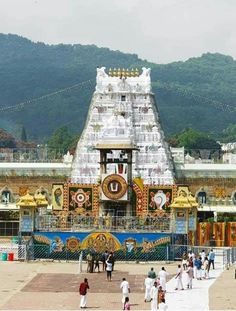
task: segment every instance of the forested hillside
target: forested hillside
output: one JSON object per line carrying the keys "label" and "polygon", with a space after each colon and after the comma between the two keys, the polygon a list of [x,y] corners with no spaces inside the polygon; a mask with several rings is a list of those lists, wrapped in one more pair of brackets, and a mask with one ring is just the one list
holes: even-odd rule
{"label": "forested hillside", "polygon": [[[153,91],[155,92],[163,126],[167,134],[174,133],[188,127],[218,135],[231,123],[235,123],[236,112],[236,62],[231,57],[218,54],[205,54],[201,57],[189,59],[185,62],[177,62],[165,65],[159,65],[140,60],[137,55],[124,53],[94,46],[72,45],[47,45],[43,43],[35,43],[19,36],[1,34],[0,42],[0,128],[4,128],[14,134],[24,125],[29,139],[39,141],[45,141],[58,127],[67,126],[73,133],[79,133],[82,129],[85,121],[88,108],[95,85],[96,71],[97,66],[128,68],[150,66],[152,70]],[[53,96],[42,96],[56,92]]]}

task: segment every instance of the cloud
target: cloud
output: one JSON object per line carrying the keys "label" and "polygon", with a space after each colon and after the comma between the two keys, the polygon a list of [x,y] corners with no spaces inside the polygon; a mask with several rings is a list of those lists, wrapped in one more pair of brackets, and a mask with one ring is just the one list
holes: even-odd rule
{"label": "cloud", "polygon": [[34,41],[40,41],[51,44],[62,43],[71,43],[92,44],[126,52],[135,53],[141,57],[149,60],[161,63],[186,59],[207,52],[219,52],[231,55],[236,58],[236,1],[231,0],[99,0],[0,0],[0,33],[12,33],[24,36]]}

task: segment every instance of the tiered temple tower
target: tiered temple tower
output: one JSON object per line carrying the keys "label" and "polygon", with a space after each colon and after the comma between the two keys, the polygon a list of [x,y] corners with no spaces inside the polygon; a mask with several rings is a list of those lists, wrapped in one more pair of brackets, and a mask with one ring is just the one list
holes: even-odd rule
{"label": "tiered temple tower", "polygon": [[[73,162],[70,183],[83,187],[90,185],[98,185],[98,196],[96,213],[103,215],[110,211],[114,215],[127,215],[145,213],[160,210],[170,203],[173,192],[174,178],[172,161],[170,152],[162,131],[156,106],[154,95],[151,90],[150,69],[142,68],[141,74],[136,70],[109,70],[108,75],[105,71],[105,67],[97,68],[96,88],[90,106],[86,123],[77,147]],[[85,193],[81,190],[76,192],[76,200],[82,204],[85,199]]]}

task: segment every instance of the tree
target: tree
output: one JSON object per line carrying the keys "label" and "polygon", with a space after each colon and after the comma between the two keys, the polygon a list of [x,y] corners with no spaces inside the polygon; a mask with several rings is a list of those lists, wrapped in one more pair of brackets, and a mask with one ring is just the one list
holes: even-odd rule
{"label": "tree", "polygon": [[220,150],[221,148],[220,144],[216,142],[216,140],[210,137],[205,133],[200,132],[195,130],[191,128],[187,128],[180,133],[173,136],[169,139],[169,143],[174,142],[176,148],[177,147],[185,147],[187,150],[192,149],[209,149]]}
{"label": "tree", "polygon": [[55,131],[50,138],[47,143],[49,148],[60,150],[61,152],[65,153],[71,148],[73,143],[74,143],[74,137],[69,131],[67,126],[63,126],[55,130]]}
{"label": "tree", "polygon": [[235,142],[236,140],[236,124],[230,124],[227,128],[223,130],[223,132],[222,141],[226,143],[229,142]]}
{"label": "tree", "polygon": [[21,135],[20,139],[22,140],[20,141],[27,142],[27,136],[26,131],[24,126],[22,126]]}

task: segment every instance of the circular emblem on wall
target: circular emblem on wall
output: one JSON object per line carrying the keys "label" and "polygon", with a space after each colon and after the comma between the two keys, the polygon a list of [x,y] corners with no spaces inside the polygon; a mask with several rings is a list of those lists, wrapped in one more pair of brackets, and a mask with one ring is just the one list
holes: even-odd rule
{"label": "circular emblem on wall", "polygon": [[105,196],[110,199],[113,200],[117,200],[123,197],[125,194],[127,190],[127,184],[125,179],[121,176],[116,174],[113,174],[106,177],[105,178],[102,183],[102,190]]}
{"label": "circular emblem on wall", "polygon": [[72,252],[78,251],[80,248],[80,243],[79,239],[78,239],[74,237],[69,237],[71,238],[68,238],[66,242],[66,246],[67,250],[71,251]]}

